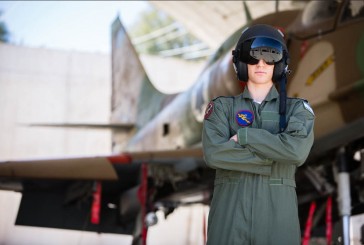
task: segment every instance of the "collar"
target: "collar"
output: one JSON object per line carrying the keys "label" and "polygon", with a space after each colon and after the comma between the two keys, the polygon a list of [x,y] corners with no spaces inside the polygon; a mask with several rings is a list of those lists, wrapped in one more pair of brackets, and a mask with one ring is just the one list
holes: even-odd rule
{"label": "collar", "polygon": [[[275,86],[273,85],[270,90],[265,99],[263,100],[266,101],[270,101],[276,99],[280,98],[279,97],[279,94]],[[243,93],[242,92],[243,98],[253,100],[253,99],[250,94],[247,86],[245,86]]]}

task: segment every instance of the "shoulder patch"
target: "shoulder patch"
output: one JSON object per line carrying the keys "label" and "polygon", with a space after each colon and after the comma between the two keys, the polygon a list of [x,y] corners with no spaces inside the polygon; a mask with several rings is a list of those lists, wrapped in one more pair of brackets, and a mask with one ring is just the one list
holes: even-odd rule
{"label": "shoulder patch", "polygon": [[307,101],[303,101],[304,108],[310,112],[311,114],[315,115],[313,110]]}
{"label": "shoulder patch", "polygon": [[213,112],[214,107],[214,103],[212,100],[207,106],[205,112],[204,119],[208,119],[212,112]]}

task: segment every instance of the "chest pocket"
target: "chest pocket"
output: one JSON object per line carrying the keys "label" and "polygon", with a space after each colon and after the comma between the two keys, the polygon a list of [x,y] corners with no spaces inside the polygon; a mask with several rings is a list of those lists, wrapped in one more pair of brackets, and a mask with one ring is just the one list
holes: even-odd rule
{"label": "chest pocket", "polygon": [[273,134],[275,134],[279,133],[279,113],[275,111],[262,111],[261,114],[261,122],[262,128],[268,131]]}

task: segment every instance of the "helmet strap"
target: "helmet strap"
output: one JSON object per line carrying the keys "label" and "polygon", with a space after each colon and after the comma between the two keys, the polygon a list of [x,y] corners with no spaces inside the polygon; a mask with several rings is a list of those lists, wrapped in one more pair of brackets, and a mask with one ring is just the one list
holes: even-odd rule
{"label": "helmet strap", "polygon": [[284,71],[279,82],[280,92],[279,90],[280,101],[279,105],[280,123],[279,121],[280,132],[283,132],[286,127],[286,109],[287,95],[286,86],[287,80],[286,71]]}

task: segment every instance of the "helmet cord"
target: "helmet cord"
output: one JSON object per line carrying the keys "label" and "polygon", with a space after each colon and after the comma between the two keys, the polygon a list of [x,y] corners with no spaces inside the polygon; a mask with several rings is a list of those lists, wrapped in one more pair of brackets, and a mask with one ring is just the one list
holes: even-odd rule
{"label": "helmet cord", "polygon": [[279,109],[280,119],[279,125],[280,129],[280,132],[283,132],[286,127],[286,104],[287,98],[286,85],[287,81],[286,70],[282,75],[280,81],[279,88],[280,86],[280,93],[279,91],[280,97]]}

